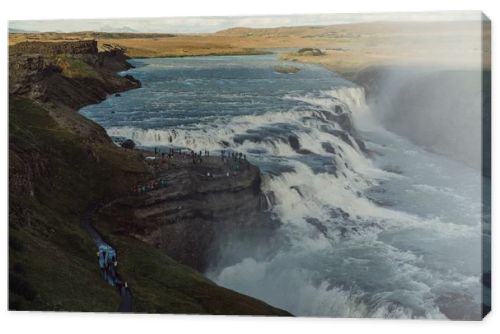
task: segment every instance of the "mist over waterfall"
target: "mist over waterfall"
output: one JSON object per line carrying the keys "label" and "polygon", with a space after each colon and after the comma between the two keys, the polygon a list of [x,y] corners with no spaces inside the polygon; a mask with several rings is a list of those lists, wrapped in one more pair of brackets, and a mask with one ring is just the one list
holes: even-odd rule
{"label": "mist over waterfall", "polygon": [[412,318],[481,317],[481,265],[477,260],[481,255],[481,174],[478,170],[430,151],[380,125],[366,101],[364,89],[319,66],[305,65],[295,74],[276,73],[273,69],[277,62],[275,54],[262,56],[183,58],[135,60],[137,67],[127,72],[142,81],[143,87],[106,100],[101,104],[84,108],[81,113],[103,125],[110,136],[132,138],[140,147],[182,147],[197,151],[206,149],[216,154],[223,150],[243,153],[262,173],[262,190],[269,204],[268,212],[277,228],[229,233],[219,239],[219,251],[206,275],[218,284],[263,300],[297,315],[319,316]]}
{"label": "mist over waterfall", "polygon": [[[356,80],[367,88],[369,96],[369,102],[373,112],[384,126],[422,146],[462,162],[472,167],[481,169],[483,154],[487,154],[489,150],[483,150],[482,133],[482,126],[487,127],[490,123],[489,114],[486,109],[491,109],[490,99],[491,81],[489,71],[484,71],[479,68],[443,69],[416,67],[397,67],[393,68],[377,67],[371,67],[359,72]],[[489,171],[485,171],[486,175],[490,175]]]}

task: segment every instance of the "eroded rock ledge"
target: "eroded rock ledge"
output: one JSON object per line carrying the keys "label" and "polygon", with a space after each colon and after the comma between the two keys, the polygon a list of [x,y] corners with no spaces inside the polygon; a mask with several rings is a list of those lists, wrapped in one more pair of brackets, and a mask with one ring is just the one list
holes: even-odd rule
{"label": "eroded rock ledge", "polygon": [[265,226],[268,222],[265,211],[266,203],[260,189],[261,178],[259,169],[245,161],[241,162],[242,169],[237,172],[229,172],[226,164],[218,157],[205,158],[202,164],[194,165],[185,157],[178,156],[173,159],[183,165],[161,171],[148,183],[163,182],[164,186],[140,193],[135,193],[116,201],[108,209],[108,214],[114,216],[125,215],[120,223],[122,233],[129,234],[158,248],[176,260],[204,272],[217,248],[217,239],[227,232],[253,227]]}

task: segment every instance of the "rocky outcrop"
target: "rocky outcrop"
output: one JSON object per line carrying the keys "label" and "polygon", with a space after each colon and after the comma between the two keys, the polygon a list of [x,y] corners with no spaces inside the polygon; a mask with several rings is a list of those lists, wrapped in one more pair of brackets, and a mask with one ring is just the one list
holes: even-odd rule
{"label": "rocky outcrop", "polygon": [[140,87],[140,83],[135,79],[129,76],[122,77],[115,73],[131,67],[122,49],[110,49],[102,52],[98,52],[96,40],[76,42],[53,43],[49,42],[30,42],[15,44],[9,48],[9,93],[44,102],[49,101],[76,109],[88,104],[100,102],[110,93]]}
{"label": "rocky outcrop", "polygon": [[127,139],[119,145],[122,147],[128,149],[134,149],[135,147],[136,146],[134,141],[130,139]]}
{"label": "rocky outcrop", "polygon": [[98,54],[98,63],[99,67],[115,73],[116,72],[124,71],[134,67],[126,61],[130,58],[125,54],[125,49],[118,46],[108,44],[104,44],[99,53]]}
{"label": "rocky outcrop", "polygon": [[355,127],[352,118],[351,112],[346,111],[342,106],[336,105],[335,108],[334,113],[323,111],[321,112],[324,117],[328,120],[336,123],[341,129],[336,129],[324,128],[324,132],[325,131],[339,138],[353,147],[356,148],[356,146],[365,154],[370,153],[366,148],[365,144]]}
{"label": "rocky outcrop", "polygon": [[324,55],[326,54],[319,49],[315,48],[302,48],[298,50],[297,53],[301,55],[320,56]]}
{"label": "rocky outcrop", "polygon": [[301,69],[301,68],[293,66],[289,66],[281,65],[280,66],[276,66],[274,67],[274,71],[279,73],[286,74],[294,74],[300,71]]}
{"label": "rocky outcrop", "polygon": [[289,145],[290,145],[293,150],[300,154],[311,154],[312,152],[306,149],[301,148],[301,145],[299,139],[296,135],[290,135],[288,138]]}
{"label": "rocky outcrop", "polygon": [[18,54],[22,55],[33,54],[53,55],[68,54],[75,56],[76,55],[86,55],[90,54],[94,55],[98,55],[98,48],[97,41],[93,40],[84,40],[82,41],[60,42],[23,42],[10,46],[9,51],[10,56]]}
{"label": "rocky outcrop", "polygon": [[36,55],[18,55],[9,57],[9,93],[17,95],[23,95],[33,99],[40,99],[45,95],[46,87],[45,80],[55,74],[61,73],[62,69],[54,64],[45,57],[44,56],[35,54]]}
{"label": "rocky outcrop", "polygon": [[[194,166],[166,171],[156,177],[164,181],[166,186],[141,194],[124,198],[116,202],[109,210],[121,212],[132,211],[133,220],[123,221],[122,231],[155,246],[176,260],[203,272],[207,267],[211,258],[215,255],[217,248],[217,240],[226,233],[251,227],[257,228],[266,224],[265,213],[266,203],[260,190],[260,173],[258,168],[244,161],[242,170],[236,174],[227,175],[222,165],[214,162],[209,165]],[[220,158],[209,158],[215,161]]]}

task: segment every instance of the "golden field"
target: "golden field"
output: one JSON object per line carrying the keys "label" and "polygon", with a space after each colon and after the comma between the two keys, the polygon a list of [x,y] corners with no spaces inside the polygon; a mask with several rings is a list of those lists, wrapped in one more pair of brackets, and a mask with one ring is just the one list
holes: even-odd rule
{"label": "golden field", "polygon": [[[258,54],[270,48],[282,49],[280,57],[284,60],[321,64],[348,77],[365,67],[373,65],[419,65],[469,67],[481,65],[489,68],[489,43],[490,33],[489,26],[482,30],[480,22],[374,22],[354,24],[253,29],[249,28],[233,28],[209,34],[183,34],[105,33],[86,32],[76,33],[31,33],[25,34],[11,33],[9,37],[10,44],[26,41],[42,40],[49,41],[96,39],[100,46],[107,44],[122,46],[130,57],[161,57]],[[318,56],[297,54],[296,49],[307,47],[321,49],[324,55]],[[486,52],[483,60],[481,59],[483,47]]]}

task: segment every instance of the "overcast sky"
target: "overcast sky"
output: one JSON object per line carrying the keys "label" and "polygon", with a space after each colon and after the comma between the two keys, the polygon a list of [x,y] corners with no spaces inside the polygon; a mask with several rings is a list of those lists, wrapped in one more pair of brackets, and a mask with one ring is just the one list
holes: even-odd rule
{"label": "overcast sky", "polygon": [[251,27],[256,28],[269,27],[313,25],[325,25],[349,23],[381,21],[440,21],[463,20],[475,20],[480,19],[480,12],[456,12],[407,13],[384,13],[334,14],[266,16],[218,17],[187,17],[153,18],[102,19],[49,20],[9,21],[9,28],[33,31],[57,31],[61,32],[94,31],[119,32],[123,31],[156,33],[202,33],[213,32],[233,27]]}

